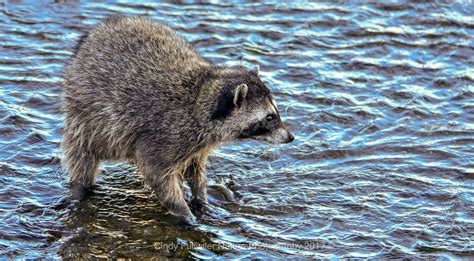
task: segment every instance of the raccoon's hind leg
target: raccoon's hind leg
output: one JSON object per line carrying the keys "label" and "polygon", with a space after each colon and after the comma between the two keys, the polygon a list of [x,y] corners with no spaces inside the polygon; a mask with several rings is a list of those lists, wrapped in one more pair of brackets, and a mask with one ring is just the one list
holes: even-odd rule
{"label": "raccoon's hind leg", "polygon": [[85,152],[79,152],[77,156],[76,154],[72,159],[68,159],[68,164],[69,174],[71,182],[71,187],[74,198],[81,200],[85,198],[95,183],[95,179],[99,171],[99,160],[96,159],[95,156]]}
{"label": "raccoon's hind leg", "polygon": [[199,209],[203,206],[208,203],[207,196],[207,182],[205,174],[205,166],[207,157],[203,156],[199,157],[199,156],[193,158],[187,167],[185,171],[185,176],[187,180],[191,190],[193,197],[192,201]]}
{"label": "raccoon's hind leg", "polygon": [[90,191],[91,187],[95,184],[95,180],[99,170],[100,160],[95,154],[85,149],[81,148],[79,143],[74,141],[67,132],[66,132],[63,138],[62,145],[64,152],[64,157],[65,165],[70,177],[71,191],[73,199],[83,200]]}

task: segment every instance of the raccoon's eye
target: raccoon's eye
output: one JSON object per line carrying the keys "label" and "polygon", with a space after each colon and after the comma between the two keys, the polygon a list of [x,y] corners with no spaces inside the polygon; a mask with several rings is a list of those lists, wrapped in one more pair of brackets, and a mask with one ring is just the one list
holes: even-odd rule
{"label": "raccoon's eye", "polygon": [[269,122],[273,121],[274,118],[273,115],[267,115],[266,118],[267,122]]}

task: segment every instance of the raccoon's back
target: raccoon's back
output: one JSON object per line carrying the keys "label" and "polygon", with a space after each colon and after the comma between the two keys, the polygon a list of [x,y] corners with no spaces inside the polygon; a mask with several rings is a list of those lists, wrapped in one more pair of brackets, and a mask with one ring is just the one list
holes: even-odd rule
{"label": "raccoon's back", "polygon": [[[186,41],[178,35],[169,27],[142,17],[113,17],[95,28],[82,40],[72,61],[66,71],[64,79],[65,98],[79,106],[84,101],[99,103],[108,103],[112,106],[118,106],[143,107],[164,103],[169,103],[174,101],[189,104],[185,97],[193,97],[198,90],[184,87],[189,80],[190,75],[201,67],[208,65]],[[174,104],[178,106],[182,104]]]}

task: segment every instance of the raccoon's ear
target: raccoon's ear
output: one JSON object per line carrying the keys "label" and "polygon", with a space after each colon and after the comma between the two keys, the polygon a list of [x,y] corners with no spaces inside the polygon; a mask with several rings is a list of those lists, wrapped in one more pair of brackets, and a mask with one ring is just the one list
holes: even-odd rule
{"label": "raccoon's ear", "polygon": [[245,84],[241,84],[236,88],[234,92],[234,96],[233,101],[234,107],[240,108],[242,104],[246,97],[248,90],[248,86]]}
{"label": "raccoon's ear", "polygon": [[255,65],[252,71],[258,76],[259,76],[260,68],[258,64],[256,65]]}
{"label": "raccoon's ear", "polygon": [[235,108],[240,108],[242,104],[246,97],[248,90],[247,84],[242,84],[234,88],[228,87],[230,88],[224,88],[224,90],[218,95],[216,103],[214,108],[211,114],[211,120],[216,120],[214,119],[220,120],[224,119],[230,115]]}

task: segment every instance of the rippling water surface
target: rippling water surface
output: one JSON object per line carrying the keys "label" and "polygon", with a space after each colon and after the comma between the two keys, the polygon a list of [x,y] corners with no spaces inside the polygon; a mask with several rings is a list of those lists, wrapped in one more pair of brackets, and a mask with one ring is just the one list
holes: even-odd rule
{"label": "rippling water surface", "polygon": [[[267,257],[307,256],[324,258],[339,257],[449,257],[474,257],[474,5],[471,1],[447,2],[419,1],[386,4],[374,3],[295,2],[291,3],[139,3],[128,1],[97,3],[0,2],[0,256],[11,257],[232,257]],[[214,203],[220,217],[201,217],[197,228],[188,229],[173,225],[150,191],[143,188],[141,177],[134,167],[123,164],[104,164],[94,195],[80,204],[66,207],[61,203],[68,194],[67,175],[61,171],[59,147],[63,117],[58,111],[62,73],[78,37],[103,18],[112,13],[146,14],[169,24],[195,45],[202,55],[219,64],[260,65],[263,79],[274,93],[287,125],[298,135],[294,143],[276,147],[252,141],[227,145],[214,153],[207,167],[209,182],[233,179],[242,198],[236,203]]]}

